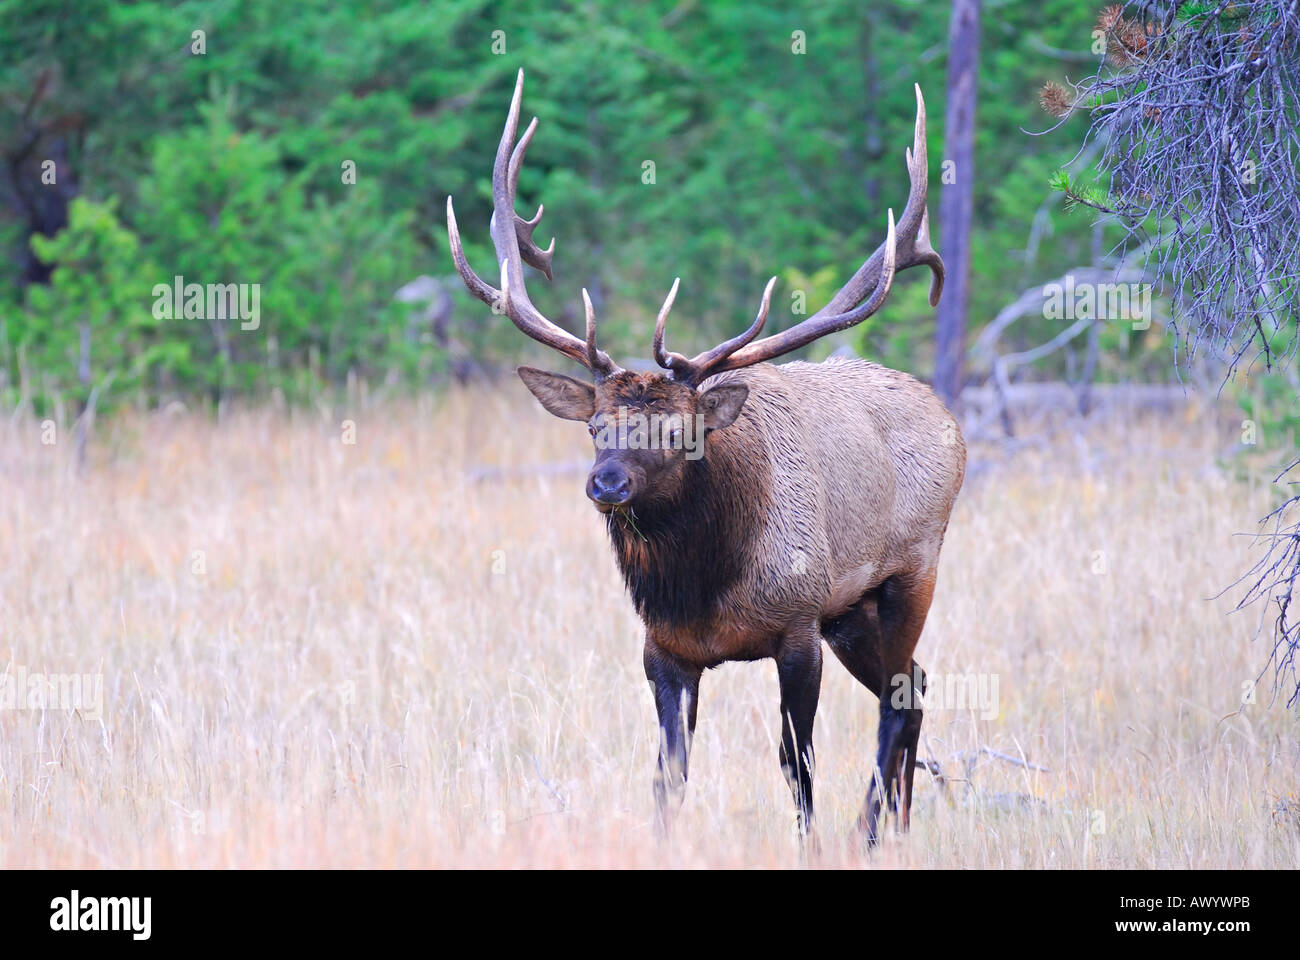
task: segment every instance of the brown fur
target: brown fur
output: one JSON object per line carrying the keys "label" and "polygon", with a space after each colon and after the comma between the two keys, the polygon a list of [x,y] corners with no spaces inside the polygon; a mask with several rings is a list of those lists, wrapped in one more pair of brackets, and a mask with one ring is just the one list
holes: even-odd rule
{"label": "brown fur", "polygon": [[[738,578],[719,581],[712,606],[690,622],[648,619],[652,639],[659,647],[696,666],[774,655],[780,638],[796,625],[835,618],[892,575],[933,579],[948,517],[964,475],[965,449],[958,426],[929,388],[905,374],[863,361],[832,360],[825,363],[764,364],[720,375],[702,385],[701,393],[721,382],[742,381],[750,395],[734,424],[708,436],[705,456],[711,487],[707,497],[710,507],[722,512],[694,544],[696,550],[720,528],[736,539],[730,544],[744,562]],[[625,578],[653,563],[678,564],[691,541],[657,544],[642,518],[651,511],[636,508],[636,522],[648,544],[612,513],[609,523]],[[659,374],[622,374],[613,389],[596,388],[605,410],[638,395],[668,402],[681,388]],[[695,515],[684,503],[693,495],[684,471],[655,500],[661,505],[651,516],[673,509]]]}

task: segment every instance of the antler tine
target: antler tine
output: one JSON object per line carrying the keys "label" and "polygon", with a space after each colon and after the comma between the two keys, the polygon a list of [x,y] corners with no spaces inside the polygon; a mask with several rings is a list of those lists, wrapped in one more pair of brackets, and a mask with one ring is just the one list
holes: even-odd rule
{"label": "antler tine", "polygon": [[[531,220],[526,220],[515,213],[514,219],[521,255],[525,263],[541,271],[549,281],[553,281],[552,260],[555,244],[554,237],[546,250],[540,249],[533,238],[533,232],[543,216],[545,206],[539,203],[538,211]],[[509,167],[509,192],[512,199],[516,196],[518,179],[524,157],[540,122],[534,116],[510,156]]]}
{"label": "antler tine", "polygon": [[777,279],[774,275],[769,280],[764,290],[760,305],[754,321],[744,332],[693,358],[673,365],[674,379],[697,385],[713,373],[726,368],[725,360],[755,339],[763,328],[769,313],[772,294]]}
{"label": "antler tine", "polygon": [[[594,331],[589,330],[588,342],[579,339],[547,318],[537,310],[527,293],[523,265],[528,264],[550,276],[554,242],[544,251],[537,247],[532,235],[544,212],[542,205],[532,220],[524,220],[514,210],[516,187],[524,156],[538,125],[535,117],[516,143],[525,74],[520,69],[493,167],[493,213],[489,229],[500,265],[501,289],[496,289],[476,275],[465,257],[451,198],[448,198],[448,234],[453,260],[459,274],[472,294],[507,315],[518,329],[530,337],[587,366],[599,380],[619,369],[608,356],[594,347]],[[589,325],[594,323],[589,312]]]}
{"label": "antler tine", "polygon": [[524,156],[540,123],[538,117],[533,117],[523,134],[515,145],[509,159],[509,179],[510,191],[512,196],[516,193],[518,180]]}
{"label": "antler tine", "polygon": [[714,348],[700,355],[692,361],[706,374],[709,369],[752,341],[761,331],[765,324],[770,308],[771,296],[778,277],[772,276],[765,287],[758,312],[754,321],[747,330]]}
{"label": "antler tine", "polygon": [[887,235],[885,243],[881,277],[871,295],[860,305],[842,316],[836,327],[842,329],[855,325],[878,311],[890,292],[895,274],[897,239],[893,211],[891,207],[887,213]]}
{"label": "antler tine", "polygon": [[891,289],[896,272],[897,236],[893,211],[891,207],[887,212],[887,237],[881,248],[883,252],[881,274],[878,283],[866,300],[854,309],[842,314],[827,319],[827,333],[840,331],[855,325],[878,311],[885,301]]}
{"label": "antler tine", "polygon": [[734,369],[773,359],[797,349],[819,338],[855,325],[878,311],[888,296],[895,274],[918,264],[928,266],[932,271],[931,303],[936,306],[943,287],[944,267],[942,260],[930,243],[926,202],[928,187],[925,104],[920,88],[915,85],[917,108],[913,147],[905,152],[910,182],[908,200],[895,228],[891,209],[889,216],[890,229],[886,239],[823,308],[791,328],[741,347],[716,365],[713,372]]}
{"label": "antler tine", "polygon": [[453,260],[459,274],[471,293],[481,300],[490,304],[498,299],[499,292],[480,278],[470,266],[464,253],[453,206],[452,196],[447,197],[447,215],[449,242]]}
{"label": "antler tine", "polygon": [[653,348],[656,361],[660,366],[671,371],[676,370],[684,370],[689,361],[683,355],[665,350],[664,343],[667,318],[675,300],[681,279],[677,277],[674,282],[657,316],[656,321],[653,342]]}
{"label": "antler tine", "polygon": [[615,365],[609,364],[607,356],[597,348],[596,320],[593,305],[587,290],[584,286],[582,293],[584,303],[586,322],[585,350],[588,367],[592,370],[595,381],[600,382],[622,369]]}
{"label": "antler tine", "polygon": [[[902,232],[913,237],[911,262],[903,266],[925,264],[931,268],[930,306],[938,306],[944,284],[946,271],[940,255],[932,247],[930,241],[928,211],[926,200],[928,189],[928,149],[926,133],[926,110],[920,84],[914,84],[917,106],[913,146],[906,154],[912,187],[901,225]],[[914,205],[919,208],[920,220],[913,229]]]}
{"label": "antler tine", "polygon": [[929,299],[931,307],[938,307],[945,281],[946,270],[940,255],[930,244],[928,209],[923,208],[922,218],[913,245],[913,259],[915,263],[928,265],[931,269],[931,285]]}

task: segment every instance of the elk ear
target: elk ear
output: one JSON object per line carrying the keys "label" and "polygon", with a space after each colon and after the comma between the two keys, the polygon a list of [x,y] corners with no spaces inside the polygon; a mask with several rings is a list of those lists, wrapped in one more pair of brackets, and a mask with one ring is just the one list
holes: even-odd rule
{"label": "elk ear", "polygon": [[516,371],[525,385],[547,411],[560,418],[581,421],[588,421],[595,413],[595,391],[593,386],[571,377],[526,366],[519,366]]}
{"label": "elk ear", "polygon": [[697,407],[698,412],[704,417],[703,424],[706,432],[722,429],[730,425],[738,416],[748,396],[748,387],[741,383],[724,383],[713,387],[700,396]]}

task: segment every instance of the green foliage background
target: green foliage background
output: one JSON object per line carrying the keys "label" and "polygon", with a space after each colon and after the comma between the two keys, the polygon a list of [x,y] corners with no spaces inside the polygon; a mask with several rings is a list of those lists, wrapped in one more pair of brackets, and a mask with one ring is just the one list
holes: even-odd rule
{"label": "green foliage background", "polygon": [[[932,216],[937,214],[941,175],[948,7],[937,0],[863,2],[485,3],[480,0],[134,3],[0,0],[0,133],[11,156],[26,126],[64,137],[78,190],[65,231],[32,247],[55,271],[50,286],[20,284],[22,221],[15,202],[0,211],[0,391],[7,403],[83,402],[96,389],[100,404],[283,393],[298,399],[355,377],[392,385],[420,385],[445,374],[453,348],[487,369],[543,353],[452,283],[454,347],[434,337],[417,307],[394,300],[395,290],[421,274],[454,280],[445,237],[445,197],[454,194],[471,261],[485,277],[495,274],[487,231],[490,167],[517,68],[527,70],[524,112],[542,121],[519,186],[521,212],[547,205],[539,240],[558,236],[554,286],[534,274],[529,289],[544,312],[577,330],[581,285],[592,290],[602,322],[602,343],[622,359],[648,356],[653,314],[675,275],[683,278],[670,335],[673,349],[693,352],[748,323],[767,275],[781,275],[774,326],[792,323],[790,292],[799,288],[816,310],[883,237],[887,206],[900,212],[908,188],[902,153],[910,142],[916,81],[928,100]],[[1081,119],[1045,139],[1022,133],[1050,125],[1037,103],[1038,87],[1067,69],[1053,50],[1086,55],[1098,9],[1087,1],[985,5],[975,172],[975,211],[971,336],[1022,289],[1090,261],[1090,218],[1064,212],[1048,181],[1081,140]],[[923,276],[904,275],[888,308],[864,328],[810,349],[818,356],[840,345],[925,377],[931,369],[933,320]],[[262,324],[253,332],[200,320],[155,320],[151,290],[177,275],[195,283],[260,283]],[[1128,351],[1106,374],[1164,374],[1165,351]],[[1016,326],[1008,345],[1041,343],[1059,322],[1034,318]],[[82,327],[91,335],[91,375],[78,375]],[[1036,216],[1041,236],[1032,261],[1024,252]],[[191,52],[194,30],[205,30],[206,53]],[[356,185],[342,183],[344,161],[356,164]],[[806,54],[792,53],[793,31],[804,31]],[[504,31],[505,53],[493,54],[494,31]],[[642,182],[645,162],[654,162],[654,184]]]}

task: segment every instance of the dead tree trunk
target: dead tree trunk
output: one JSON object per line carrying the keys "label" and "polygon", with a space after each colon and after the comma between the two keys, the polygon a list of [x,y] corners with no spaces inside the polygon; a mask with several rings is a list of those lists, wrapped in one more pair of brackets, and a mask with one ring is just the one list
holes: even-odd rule
{"label": "dead tree trunk", "polygon": [[964,372],[965,338],[969,296],[970,247],[974,174],[974,130],[979,42],[980,0],[953,0],[950,24],[945,125],[944,168],[941,176],[942,190],[940,202],[941,253],[947,268],[947,285],[937,313],[934,389],[946,403],[952,404],[960,394]]}

